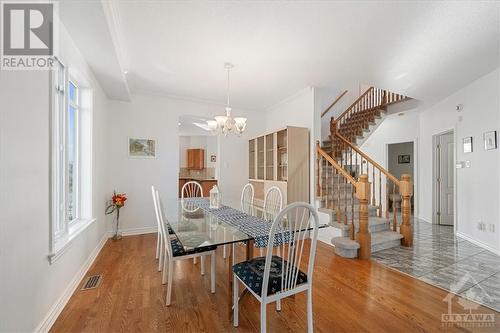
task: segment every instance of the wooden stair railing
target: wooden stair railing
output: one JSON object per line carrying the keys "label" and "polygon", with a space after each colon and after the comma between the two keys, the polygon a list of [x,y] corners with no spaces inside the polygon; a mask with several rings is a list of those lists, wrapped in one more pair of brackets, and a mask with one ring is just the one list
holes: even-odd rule
{"label": "wooden stair railing", "polygon": [[[405,237],[402,241],[402,245],[407,246],[412,246],[412,232],[410,219],[411,209],[412,184],[410,175],[405,175],[399,180],[339,133],[335,132],[331,135],[332,145],[331,159],[336,159],[339,166],[344,169],[349,168],[351,175],[364,174],[368,176],[371,182],[370,183],[371,200],[370,205],[377,208],[377,216],[387,218],[392,220],[391,226],[393,231],[397,231],[398,223],[398,218],[401,220],[400,233]],[[401,216],[398,217],[398,195],[401,197]],[[392,200],[392,217],[389,211],[389,204]],[[383,205],[382,200],[385,200],[385,215],[383,212]]]}
{"label": "wooden stair railing", "polygon": [[[345,225],[349,225],[349,235],[352,240],[356,239],[360,246],[358,256],[361,259],[369,259],[371,255],[371,236],[368,230],[368,207],[370,200],[370,185],[367,174],[361,175],[358,181],[326,152],[320,146],[319,140],[316,145],[317,159],[317,174],[316,193],[318,197],[324,197],[326,203],[331,201],[333,206],[335,206],[335,192],[329,190],[330,181],[333,189],[337,184],[337,215],[343,213]],[[354,194],[359,201],[359,230],[357,234],[355,233],[354,214]],[[342,206],[340,201],[341,191],[341,183],[343,185],[344,203]],[[351,198],[348,200],[346,186],[352,186],[351,194]],[[321,184],[323,181],[321,175],[323,171],[326,173],[326,184]],[[348,209],[351,210],[351,219],[349,223],[347,217],[348,213]],[[323,191],[323,185],[327,185],[325,191]],[[332,177],[328,177],[331,170]],[[333,174],[337,176],[335,180]],[[349,208],[348,207],[347,201],[349,201]]]}
{"label": "wooden stair railing", "polygon": [[335,105],[340,101],[345,94],[347,94],[348,90],[344,90],[334,101],[332,104],[321,113],[321,118],[325,116],[333,107]]}
{"label": "wooden stair railing", "polygon": [[338,131],[350,141],[354,141],[358,135],[361,135],[364,128],[368,128],[370,121],[376,116],[380,116],[380,110],[384,110],[389,105],[410,99],[409,97],[373,87],[370,87],[361,95],[342,113],[337,117],[331,119],[331,127],[332,131]]}

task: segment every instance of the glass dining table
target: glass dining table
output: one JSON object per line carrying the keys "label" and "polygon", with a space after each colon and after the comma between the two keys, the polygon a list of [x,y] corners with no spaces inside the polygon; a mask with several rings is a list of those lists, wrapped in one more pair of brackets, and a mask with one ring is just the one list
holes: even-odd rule
{"label": "glass dining table", "polygon": [[[162,202],[165,217],[169,225],[186,251],[198,250],[211,247],[229,245],[236,243],[246,243],[246,260],[253,258],[253,251],[255,247],[267,247],[268,237],[272,222],[246,213],[238,209],[226,206],[215,209],[210,208],[208,198],[188,198],[186,199],[172,199]],[[228,280],[228,293],[229,315],[232,315],[232,273],[233,257],[232,246],[227,246]],[[274,240],[275,246],[286,242],[286,237],[281,237],[278,244]],[[254,207],[255,212],[259,209]]]}

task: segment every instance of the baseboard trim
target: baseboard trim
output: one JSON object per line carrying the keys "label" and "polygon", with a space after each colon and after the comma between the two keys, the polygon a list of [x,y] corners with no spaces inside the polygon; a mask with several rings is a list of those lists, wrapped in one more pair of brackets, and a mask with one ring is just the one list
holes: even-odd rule
{"label": "baseboard trim", "polygon": [[[154,233],[158,232],[158,228],[156,226],[154,227],[150,227],[134,228],[122,229],[119,231],[123,237],[124,236],[138,235],[145,234]],[[108,231],[108,237],[112,237],[114,235],[114,231]]]}
{"label": "baseboard trim", "polygon": [[62,295],[51,308],[48,313],[45,317],[43,321],[35,328],[34,332],[48,332],[64,308],[78,286],[95,260],[102,249],[107,240],[106,234],[104,234],[100,241],[91,253],[80,269],[74,277]]}
{"label": "baseboard trim", "polygon": [[495,254],[500,255],[500,250],[498,249],[496,249],[486,244],[476,240],[465,234],[457,231],[456,233],[456,237],[457,236],[472,243],[485,249]]}

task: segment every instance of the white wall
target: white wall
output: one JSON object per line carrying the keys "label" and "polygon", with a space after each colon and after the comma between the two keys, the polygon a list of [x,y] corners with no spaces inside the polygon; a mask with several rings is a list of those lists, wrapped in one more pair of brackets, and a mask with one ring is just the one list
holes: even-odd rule
{"label": "white wall", "polygon": [[45,71],[0,71],[0,245],[0,332],[20,331],[25,332],[33,331],[50,322],[53,306],[61,299],[70,295],[72,283],[78,282],[80,271],[99,247],[106,231],[103,214],[105,197],[103,191],[106,182],[105,159],[105,135],[107,99],[63,27],[60,28],[60,57],[66,66],[75,69],[89,80],[94,88],[93,125],[94,152],[93,157],[93,214],[98,220],[78,236],[62,256],[52,265],[48,260],[50,243],[49,196],[49,160],[50,156],[49,103],[49,73]]}
{"label": "white wall", "polygon": [[[498,209],[500,198],[499,194],[500,170],[500,153],[498,149],[485,151],[483,147],[483,133],[494,130],[499,131],[500,107],[499,96],[500,92],[499,77],[499,70],[497,69],[470,84],[428,109],[423,111],[420,116],[420,135],[421,139],[420,152],[420,188],[432,189],[432,136],[454,128],[456,141],[455,154],[457,161],[469,160],[471,164],[470,168],[456,170],[456,215],[457,219],[456,231],[496,250],[500,250],[500,240],[498,235],[500,226],[500,215]],[[432,221],[432,194],[421,191],[419,195],[421,203],[420,216],[427,221]],[[467,154],[463,153],[462,139],[468,136],[473,136],[474,152]],[[495,233],[491,232],[478,230],[476,226],[479,221],[495,225]],[[459,114],[455,109],[457,104],[463,104],[463,109]]]}
{"label": "white wall", "polygon": [[[179,150],[178,120],[180,115],[213,116],[224,111],[223,106],[170,98],[152,94],[137,94],[132,96],[132,102],[111,101],[109,110],[111,119],[108,134],[108,147],[115,147],[108,152],[108,165],[111,171],[109,178],[109,191],[115,190],[127,193],[129,199],[121,215],[121,228],[126,233],[153,231],[156,227],[150,189],[151,184],[158,187],[163,200],[176,199],[178,192]],[[224,204],[235,205],[239,203],[241,190],[248,180],[247,145],[249,137],[264,130],[260,114],[235,109],[232,114],[248,116],[247,130],[241,138],[233,135],[220,138],[220,154],[221,168],[218,179]],[[127,157],[127,137],[147,137],[158,139],[158,154],[156,159],[131,159]]]}

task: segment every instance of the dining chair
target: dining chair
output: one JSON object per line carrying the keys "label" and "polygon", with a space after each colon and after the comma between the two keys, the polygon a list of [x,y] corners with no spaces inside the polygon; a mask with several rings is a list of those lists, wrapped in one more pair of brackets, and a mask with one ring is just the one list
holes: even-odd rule
{"label": "dining chair", "polygon": [[[307,325],[309,333],[313,332],[312,293],[313,272],[317,242],[319,223],[319,218],[314,208],[309,204],[302,202],[295,202],[284,208],[273,221],[269,235],[269,241],[267,245],[267,253],[265,257],[259,257],[233,265],[233,323],[236,328],[239,323],[238,315],[239,289],[240,282],[260,303],[260,314],[261,318],[260,331],[266,333],[266,305],[301,292],[307,291]],[[282,248],[283,257],[273,255],[273,248],[274,242]],[[299,268],[305,266],[307,251],[309,251],[306,274]],[[302,256],[305,249],[306,255]]]}
{"label": "dining chair", "polygon": [[[283,203],[283,197],[281,189],[276,186],[271,186],[267,191],[264,198],[263,212],[263,216],[264,220],[269,221],[274,221],[274,220],[282,209]],[[277,255],[280,256],[280,250],[278,247],[277,251]],[[261,247],[261,255],[263,254],[263,250]],[[279,309],[279,304],[278,307]]]}
{"label": "dining chair", "polygon": [[265,195],[263,208],[264,214],[264,219],[267,221],[273,221],[282,209],[283,203],[283,195],[281,189],[276,186],[271,186],[267,191]]}
{"label": "dining chair", "polygon": [[[156,257],[159,261],[158,266],[158,271],[161,271],[163,266],[163,249],[164,243],[163,245],[162,229],[159,224],[157,219],[157,229],[158,227],[157,236],[156,253]],[[153,184],[151,187],[153,202],[155,206],[155,212],[156,210],[156,201],[155,196],[156,190]],[[173,230],[168,226],[167,225],[167,230],[169,235],[174,234]]]}
{"label": "dining chair", "polygon": [[195,181],[189,181],[184,184],[181,189],[181,197],[182,199],[187,198],[199,197],[203,197],[203,189],[200,183],[199,183]]}
{"label": "dining chair", "polygon": [[[246,214],[250,215],[254,215],[254,187],[251,183],[247,183],[243,188],[242,192],[241,193],[241,211]],[[226,259],[227,255],[227,245],[223,245],[223,258]],[[233,252],[235,254],[234,250],[235,244],[232,244]],[[233,258],[234,260],[234,255]]]}
{"label": "dining chair", "polygon": [[245,213],[249,215],[253,215],[254,213],[254,187],[251,183],[247,183],[243,188],[241,195],[241,210]]}
{"label": "dining chair", "polygon": [[158,191],[155,192],[155,212],[158,223],[162,229],[162,234],[164,246],[164,255],[162,279],[162,284],[167,283],[166,305],[169,306],[171,303],[172,285],[173,281],[174,265],[173,265],[175,261],[200,257],[210,256],[211,260],[211,293],[215,293],[215,262],[216,258],[215,254],[216,247],[211,246],[200,249],[195,249],[186,251],[176,236],[172,235],[168,235],[165,228],[167,224],[164,221],[162,207],[160,197]]}
{"label": "dining chair", "polygon": [[[182,186],[181,191],[181,199],[187,198],[202,197],[203,197],[203,189],[200,183],[199,183],[195,181],[188,181]],[[203,257],[201,260],[202,269],[201,267],[202,274],[203,276],[204,272],[204,266]],[[193,263],[196,264],[197,262],[197,258],[193,258]]]}

